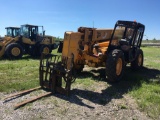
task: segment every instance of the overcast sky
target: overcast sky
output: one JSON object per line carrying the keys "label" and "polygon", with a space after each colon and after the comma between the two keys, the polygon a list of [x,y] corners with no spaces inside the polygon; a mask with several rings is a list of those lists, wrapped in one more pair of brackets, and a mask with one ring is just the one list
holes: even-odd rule
{"label": "overcast sky", "polygon": [[65,31],[77,31],[77,28],[81,26],[92,27],[98,28],[113,28],[117,20],[126,20],[133,21],[135,20],[145,25],[146,27],[144,39],[154,39],[152,38],[160,39],[160,28],[159,30],[160,24],[160,0],[0,0],[0,35],[3,36],[6,34],[5,27],[10,26],[19,26],[25,24],[43,25],[45,30],[46,30],[46,34],[51,35],[58,37],[58,36],[63,38]]}

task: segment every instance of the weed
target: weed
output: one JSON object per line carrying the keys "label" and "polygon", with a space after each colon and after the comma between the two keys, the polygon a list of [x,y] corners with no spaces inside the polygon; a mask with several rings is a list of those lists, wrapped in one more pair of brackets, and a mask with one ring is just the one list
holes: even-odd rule
{"label": "weed", "polygon": [[123,104],[119,104],[118,107],[121,109],[128,109],[127,105]]}

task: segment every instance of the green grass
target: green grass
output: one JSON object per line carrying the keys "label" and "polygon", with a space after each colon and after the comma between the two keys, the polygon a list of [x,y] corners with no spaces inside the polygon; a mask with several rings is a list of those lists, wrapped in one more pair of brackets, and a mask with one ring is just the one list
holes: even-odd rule
{"label": "green grass", "polygon": [[[36,58],[36,59],[29,57],[31,56],[26,55],[25,54],[21,60],[9,60],[1,58],[0,61],[0,92],[11,92],[28,89],[31,88],[38,86],[39,86],[39,69],[40,59]],[[57,51],[55,50],[51,53],[55,54]]]}
{"label": "green grass", "polygon": [[[140,110],[145,112],[152,118],[157,120],[160,115],[160,57],[159,50],[160,48],[156,47],[142,47],[144,54],[144,68],[138,71],[132,71],[129,66],[126,68],[125,73],[121,81],[115,84],[108,84],[105,80],[105,68],[101,68],[97,70],[88,68],[88,71],[84,71],[77,76],[77,80],[73,83],[71,88],[72,90],[71,97],[75,97],[76,100],[80,100],[75,96],[79,96],[95,103],[105,105],[113,99],[122,99],[124,94],[128,94],[132,96],[137,102]],[[12,92],[27,89],[34,87],[39,86],[39,59],[33,59],[28,56],[24,56],[22,60],[17,60],[13,61],[2,59],[0,61],[0,92]],[[121,105],[120,107],[123,109],[127,109],[127,106]],[[56,53],[56,50],[52,52],[52,53]]]}
{"label": "green grass", "polygon": [[142,43],[160,43],[160,40],[143,40]]}
{"label": "green grass", "polygon": [[[129,94],[130,94],[136,99],[139,106],[141,110],[146,112],[151,118],[158,119],[160,116],[160,57],[159,50],[160,48],[156,47],[143,47],[144,55],[144,64],[145,68],[138,73],[140,78],[139,77],[139,81],[137,81],[133,84],[135,84],[131,90],[130,90]],[[137,74],[136,76],[138,77]]]}
{"label": "green grass", "polygon": [[145,58],[144,65],[144,66],[157,69],[160,69],[160,53],[159,52],[160,48],[158,47],[143,47],[144,55],[144,60]]}
{"label": "green grass", "polygon": [[133,90],[131,93],[132,96],[137,99],[138,104],[142,111],[145,111],[150,117],[154,118],[158,118],[158,117],[160,114],[160,103],[159,105],[160,101],[160,85],[159,85],[152,83],[148,84],[146,83],[142,83],[142,86],[138,89]]}
{"label": "green grass", "polygon": [[38,82],[38,76],[39,62],[38,60],[30,59],[24,59],[20,60],[16,60],[12,61],[6,60],[1,60],[0,63],[0,92],[6,91],[4,92],[10,92],[16,90],[21,90],[26,89],[37,86]]}

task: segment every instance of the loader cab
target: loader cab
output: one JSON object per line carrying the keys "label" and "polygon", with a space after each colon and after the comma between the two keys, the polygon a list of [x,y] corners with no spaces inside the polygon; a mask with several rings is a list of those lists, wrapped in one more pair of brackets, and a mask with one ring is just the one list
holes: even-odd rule
{"label": "loader cab", "polygon": [[18,27],[7,27],[5,28],[6,30],[6,36],[9,37],[13,37],[13,38],[20,35],[20,28]]}
{"label": "loader cab", "polygon": [[43,37],[45,33],[44,34],[43,26],[39,26],[26,24],[25,25],[21,25],[21,29],[20,30],[21,36],[31,39],[32,41],[36,41],[38,36],[41,37]]}

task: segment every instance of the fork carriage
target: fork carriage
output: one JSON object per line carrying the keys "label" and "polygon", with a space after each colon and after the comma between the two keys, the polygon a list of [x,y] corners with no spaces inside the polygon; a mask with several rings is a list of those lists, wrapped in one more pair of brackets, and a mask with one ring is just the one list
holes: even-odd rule
{"label": "fork carriage", "polygon": [[[74,64],[73,62],[74,56],[70,57],[63,57],[60,55],[56,55],[50,54],[46,56],[45,54],[42,54],[40,62],[39,74],[40,86],[47,89],[53,93],[58,92],[64,94],[69,95],[71,87],[71,84],[75,81],[76,77],[76,74],[74,70]],[[61,81],[64,80],[64,82]]]}

